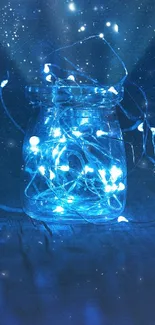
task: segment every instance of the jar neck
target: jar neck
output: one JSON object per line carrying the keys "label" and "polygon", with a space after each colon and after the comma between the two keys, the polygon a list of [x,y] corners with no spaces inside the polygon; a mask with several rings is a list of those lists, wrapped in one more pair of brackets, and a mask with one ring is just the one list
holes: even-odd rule
{"label": "jar neck", "polygon": [[122,85],[118,84],[119,85],[108,87],[110,86],[100,87],[102,88],[82,85],[80,86],[53,86],[39,87],[35,86],[31,87],[26,87],[26,94],[32,105],[39,106],[47,106],[51,107],[54,105],[63,107],[70,106],[78,108],[87,107],[95,107],[97,106],[103,108],[110,109],[115,106],[122,101],[124,93],[124,89]]}

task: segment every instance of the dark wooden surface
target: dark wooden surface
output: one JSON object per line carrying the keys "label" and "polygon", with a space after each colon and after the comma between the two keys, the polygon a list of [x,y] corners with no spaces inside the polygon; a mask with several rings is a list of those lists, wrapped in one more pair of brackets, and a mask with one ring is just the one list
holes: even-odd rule
{"label": "dark wooden surface", "polygon": [[20,215],[12,221],[8,214],[0,219],[0,313],[1,317],[0,324],[7,325],[17,324],[24,325],[68,324],[87,325],[139,324],[150,325],[155,324],[155,239],[155,223],[146,226],[123,223],[97,227],[86,225],[82,228],[78,227],[58,228],[31,221],[28,217]]}
{"label": "dark wooden surface", "polygon": [[[127,207],[123,215],[129,218],[129,223],[110,223],[100,226],[88,225],[67,227],[55,226],[32,220],[25,215],[0,211],[0,325],[66,325],[70,324],[77,325],[155,325],[155,221],[155,206],[153,181],[152,177],[146,179],[146,174],[139,177],[137,173],[129,183]],[[136,186],[131,186],[134,181]]]}

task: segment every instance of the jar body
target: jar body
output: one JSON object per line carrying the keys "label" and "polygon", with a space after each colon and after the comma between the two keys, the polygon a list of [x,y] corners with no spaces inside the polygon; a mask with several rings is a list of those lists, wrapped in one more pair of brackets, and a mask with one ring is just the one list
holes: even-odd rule
{"label": "jar body", "polygon": [[23,206],[24,210],[30,217],[41,220],[57,223],[82,223],[87,221],[91,222],[100,223],[113,219],[119,216],[124,209],[126,198],[126,161],[124,144],[120,127],[115,108],[107,109],[101,105],[78,105],[67,104],[63,105],[55,105],[41,109],[36,121],[32,123],[25,137],[23,148],[23,158],[24,162],[23,175],[24,182],[23,201]]}

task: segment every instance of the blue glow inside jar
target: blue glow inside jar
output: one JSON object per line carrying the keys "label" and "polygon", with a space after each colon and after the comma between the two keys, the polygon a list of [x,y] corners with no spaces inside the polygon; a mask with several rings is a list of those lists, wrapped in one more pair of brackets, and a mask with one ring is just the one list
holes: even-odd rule
{"label": "blue glow inside jar", "polygon": [[119,84],[118,86],[101,88],[89,86],[56,86],[44,88],[28,87],[27,90],[30,96],[35,94],[40,95],[41,102],[44,102],[35,123],[32,123],[26,135],[23,148],[24,166],[24,191],[23,204],[25,212],[31,217],[36,219],[58,223],[80,223],[88,221],[90,222],[101,223],[118,217],[124,209],[126,198],[126,164],[124,144],[120,127],[116,112],[116,106],[123,98],[123,87]]}
{"label": "blue glow inside jar", "polygon": [[32,87],[27,87],[26,91],[32,106],[39,107],[39,114],[31,122],[25,137],[23,148],[24,170],[23,168],[24,187],[23,206],[26,213],[33,218],[56,223],[81,223],[86,222],[101,223],[118,217],[124,209],[126,198],[126,162],[123,138],[116,112],[116,107],[123,98],[124,90],[123,86],[127,73],[126,67],[109,43],[100,35],[95,35],[66,46],[52,52],[52,63],[45,63],[40,81],[37,86],[35,77]]}

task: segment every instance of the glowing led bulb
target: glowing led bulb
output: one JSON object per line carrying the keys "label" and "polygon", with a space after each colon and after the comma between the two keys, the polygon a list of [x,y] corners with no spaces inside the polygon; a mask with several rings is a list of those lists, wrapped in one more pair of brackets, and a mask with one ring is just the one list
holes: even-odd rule
{"label": "glowing led bulb", "polygon": [[107,185],[105,188],[105,192],[109,193],[110,191],[111,193],[112,187],[109,185]]}
{"label": "glowing led bulb", "polygon": [[104,34],[102,33],[100,33],[99,36],[100,38],[104,38]]}
{"label": "glowing led bulb", "polygon": [[98,170],[99,173],[101,177],[104,184],[107,184],[106,177],[106,173],[104,169],[100,170]]}
{"label": "glowing led bulb", "polygon": [[137,131],[143,132],[144,130],[143,123],[140,123],[137,128],[139,130]]}
{"label": "glowing led bulb", "polygon": [[54,137],[58,137],[62,135],[61,134],[60,128],[55,128],[53,131],[53,135]]}
{"label": "glowing led bulb", "polygon": [[118,93],[114,87],[113,86],[109,88],[108,91],[114,93],[116,95],[118,95]]}
{"label": "glowing led bulb", "polygon": [[111,22],[107,22],[106,25],[108,27],[112,26],[111,25]]}
{"label": "glowing led bulb", "polygon": [[75,11],[76,9],[74,2],[70,2],[72,3],[69,3],[69,8],[71,11]]}
{"label": "glowing led bulb", "polygon": [[96,133],[97,137],[99,137],[103,135],[107,135],[107,132],[105,132],[101,130],[97,130]]}
{"label": "glowing led bulb", "polygon": [[81,26],[79,30],[78,31],[78,32],[82,32],[85,31],[85,26]]}
{"label": "glowing led bulb", "polygon": [[52,75],[47,75],[49,76],[46,76],[45,80],[46,78],[46,81],[51,82],[52,82]]}
{"label": "glowing led bulb", "polygon": [[45,64],[44,65],[44,73],[49,73],[50,71],[49,65],[50,66],[52,65],[49,63]]}
{"label": "glowing led bulb", "polygon": [[114,31],[118,33],[118,25],[116,23],[114,26]]}
{"label": "glowing led bulb", "polygon": [[58,146],[57,147],[53,149],[52,153],[52,157],[55,158],[58,154],[59,153]]}
{"label": "glowing led bulb", "polygon": [[38,155],[36,154],[40,151],[39,150],[37,146],[33,146],[30,148],[31,150],[34,154],[34,155]]}
{"label": "glowing led bulb", "polygon": [[125,189],[125,185],[123,183],[119,183],[118,189],[119,191],[123,191]]}
{"label": "glowing led bulb", "polygon": [[33,147],[37,146],[39,144],[40,140],[38,137],[34,136],[30,138],[29,141],[30,145]]}
{"label": "glowing led bulb", "polygon": [[119,223],[122,222],[128,222],[126,223],[130,222],[123,216],[119,216],[117,220]]}
{"label": "glowing led bulb", "polygon": [[69,171],[69,166],[65,165],[67,166],[63,165],[65,166],[60,166],[59,169],[63,171]]}
{"label": "glowing led bulb", "polygon": [[85,26],[82,26],[81,29],[81,31],[84,31],[85,30]]}
{"label": "glowing led bulb", "polygon": [[62,138],[60,138],[59,142],[63,143],[66,142],[66,138],[63,134]]}
{"label": "glowing led bulb", "polygon": [[75,79],[74,75],[69,75],[67,79],[68,80],[74,81],[75,83]]}
{"label": "glowing led bulb", "polygon": [[76,136],[77,137],[79,137],[83,134],[79,131],[74,131],[73,129],[72,134]]}
{"label": "glowing led bulb", "polygon": [[115,184],[114,183],[111,187],[111,189],[113,192],[117,190],[117,185]]}
{"label": "glowing led bulb", "polygon": [[44,166],[40,166],[38,169],[43,176],[45,175],[45,167]]}
{"label": "glowing led bulb", "polygon": [[59,212],[60,213],[64,211],[64,210],[61,206],[57,206],[55,210],[52,211],[55,212]]}
{"label": "glowing led bulb", "polygon": [[55,174],[50,170],[50,179],[51,181],[54,177],[55,179]]}
{"label": "glowing led bulb", "polygon": [[35,136],[33,136],[29,139],[29,144],[30,142],[31,146],[37,146],[40,142],[40,141],[39,137]]}
{"label": "glowing led bulb", "polygon": [[1,83],[1,88],[4,88],[8,82],[8,80],[3,80]]}
{"label": "glowing led bulb", "polygon": [[88,166],[85,166],[84,171],[84,173],[88,174],[86,173],[90,172],[90,173],[94,172],[94,169]]}
{"label": "glowing led bulb", "polygon": [[122,174],[122,170],[121,169],[116,167],[117,166],[113,166],[110,171],[111,177],[111,179],[114,183]]}

